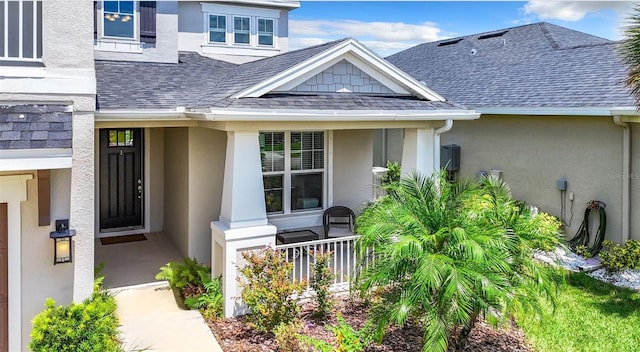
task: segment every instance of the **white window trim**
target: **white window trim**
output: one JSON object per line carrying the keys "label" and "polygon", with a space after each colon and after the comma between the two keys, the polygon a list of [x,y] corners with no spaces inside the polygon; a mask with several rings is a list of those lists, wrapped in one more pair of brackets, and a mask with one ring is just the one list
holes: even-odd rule
{"label": "white window trim", "polygon": [[[284,171],[270,171],[261,173],[264,176],[283,175],[283,200],[282,204],[283,210],[279,212],[267,212],[268,218],[277,217],[283,217],[300,214],[307,214],[320,211],[326,208],[329,201],[328,182],[329,165],[328,161],[329,155],[328,151],[329,135],[329,131],[323,130],[311,130],[307,131],[290,130],[286,131],[264,131],[265,133],[278,132],[284,132],[284,139],[285,143],[284,154]],[[291,132],[323,132],[323,169],[291,170]],[[291,203],[291,176],[297,174],[317,173],[322,172],[322,206],[317,208],[292,210]]]}
{"label": "white window trim", "polygon": [[[277,22],[276,19],[270,18],[261,17],[257,17],[256,20],[256,45],[260,47],[269,47],[267,48],[275,47],[277,41],[276,40],[276,26]],[[272,21],[272,30],[271,35],[272,39],[272,43],[273,44],[269,45],[260,44],[259,39],[260,41],[260,36],[261,32],[259,30],[259,21],[262,20]],[[267,33],[269,32],[265,32],[263,33]]]}
{"label": "white window trim", "polygon": [[[237,15],[233,15],[231,23],[232,31],[233,45],[240,46],[254,46],[253,34],[254,30],[253,22],[251,16]],[[248,19],[249,25],[248,30],[241,30],[237,33],[244,34],[248,34],[249,38],[249,43],[242,43],[236,42],[235,36],[236,32],[235,23],[236,18],[244,19]]]}
{"label": "white window trim", "polygon": [[139,1],[133,1],[133,37],[130,38],[126,37],[109,36],[105,35],[104,22],[105,10],[104,1],[101,2],[100,17],[100,33],[99,39],[105,39],[109,41],[137,42],[139,42],[139,19],[140,15],[139,8]]}
{"label": "white window trim", "polygon": [[[42,35],[38,38],[38,4],[42,0],[32,0],[28,1],[21,1],[17,3],[19,12],[18,19],[19,26],[18,39],[19,44],[18,51],[18,57],[9,57],[9,29],[8,25],[9,19],[9,2],[5,1],[0,4],[3,8],[4,15],[2,21],[4,23],[3,34],[4,37],[3,54],[0,58],[0,60],[5,61],[32,62],[42,62],[42,57],[37,57],[38,50],[37,45],[39,38],[42,43],[41,45],[44,46],[42,39]],[[23,20],[24,2],[29,2],[33,4],[33,10],[32,17],[33,25],[32,29],[33,51],[33,57],[24,57],[23,54],[24,27]],[[43,18],[40,19],[44,22]]]}
{"label": "white window trim", "polygon": [[[205,18],[206,18],[207,31],[206,35],[207,35],[206,41],[208,44],[219,45],[227,45],[227,44],[229,40],[228,36],[229,34],[229,25],[228,16],[224,14],[214,13],[207,13]],[[224,27],[225,38],[224,42],[214,42],[210,41],[210,34],[211,30],[210,23],[210,17],[212,16],[225,17],[225,29]],[[219,32],[219,29],[218,31],[215,32]]]}
{"label": "white window trim", "polygon": [[[263,50],[267,50],[271,51],[278,50],[278,22],[280,18],[280,10],[268,9],[252,8],[230,5],[202,3],[203,21],[203,47],[219,47],[242,49]],[[213,42],[209,42],[209,15],[227,16],[227,30],[225,43]],[[250,43],[248,44],[235,42],[234,17],[250,17]],[[273,45],[259,45],[258,24],[258,19],[265,19],[273,21]]]}

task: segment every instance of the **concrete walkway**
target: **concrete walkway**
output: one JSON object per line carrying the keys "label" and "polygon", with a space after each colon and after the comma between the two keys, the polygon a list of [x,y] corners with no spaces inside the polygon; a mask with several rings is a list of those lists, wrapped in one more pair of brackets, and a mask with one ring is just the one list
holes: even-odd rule
{"label": "concrete walkway", "polygon": [[109,290],[115,295],[118,306],[117,311],[121,325],[120,329],[124,347],[126,351],[204,351],[223,352],[198,310],[184,310],[178,307],[172,291],[165,281],[152,284],[126,287]]}

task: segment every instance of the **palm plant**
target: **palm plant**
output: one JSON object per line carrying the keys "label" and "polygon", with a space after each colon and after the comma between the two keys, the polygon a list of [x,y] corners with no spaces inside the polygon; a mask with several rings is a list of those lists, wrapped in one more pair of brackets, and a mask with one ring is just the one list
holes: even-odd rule
{"label": "palm plant", "polygon": [[632,94],[635,98],[637,106],[640,106],[640,5],[636,5],[630,17],[628,18],[629,22],[624,34],[625,38],[620,47],[620,52],[628,66],[628,73],[626,81],[626,85],[631,89]]}
{"label": "palm plant", "polygon": [[496,323],[508,319],[508,311],[527,311],[531,304],[519,301],[549,290],[529,284],[534,281],[541,286],[547,286],[545,273],[534,261],[525,259],[530,246],[511,231],[507,231],[506,223],[515,223],[519,215],[511,213],[510,192],[500,187],[490,188],[473,181],[446,182],[443,174],[427,177],[413,173],[411,177],[403,179],[395,192],[368,207],[358,221],[358,232],[362,235],[358,243],[361,258],[371,249],[376,257],[357,280],[359,289],[364,292],[376,287],[382,289],[381,300],[372,311],[377,327],[377,337],[380,341],[387,324],[403,325],[412,319],[424,326],[424,351],[446,351],[450,343],[455,343],[457,348],[463,348],[476,321],[481,318]]}

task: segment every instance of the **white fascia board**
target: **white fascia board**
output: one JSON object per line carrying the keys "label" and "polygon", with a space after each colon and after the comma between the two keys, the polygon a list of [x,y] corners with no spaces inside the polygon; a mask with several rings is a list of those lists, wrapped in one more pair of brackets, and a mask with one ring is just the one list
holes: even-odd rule
{"label": "white fascia board", "polygon": [[255,8],[256,7],[250,8],[241,6],[237,6],[217,3],[201,3],[202,12],[214,14],[226,15],[247,16],[262,17],[271,18],[275,18],[279,19],[280,15],[280,10],[275,9]]}
{"label": "white fascia board", "polygon": [[237,3],[253,5],[267,6],[271,6],[290,9],[300,8],[300,1],[282,0],[236,0],[235,2]]}
{"label": "white fascia board", "polygon": [[543,107],[539,108],[521,107],[478,107],[474,110],[481,114],[486,115],[527,115],[550,116],[613,116],[611,108],[605,107],[571,107],[567,108],[557,107]]}
{"label": "white fascia board", "polygon": [[623,121],[628,122],[638,122],[640,119],[640,111],[638,107],[633,106],[629,107],[615,107],[610,109],[610,114],[613,116],[622,116]]}
{"label": "white fascia board", "polygon": [[23,149],[19,150],[0,150],[0,171],[15,171],[28,170],[51,169],[64,169],[72,167],[72,149]]}
{"label": "white fascia board", "polygon": [[179,119],[188,120],[185,115],[184,109],[180,109],[184,111],[168,110],[100,110],[95,112],[95,122],[108,121],[122,121],[145,120],[174,120]]}
{"label": "white fascia board", "polygon": [[0,67],[0,92],[7,93],[46,94],[69,94],[92,95],[96,95],[96,85],[95,70],[91,69],[50,68],[38,67]]}
{"label": "white fascia board", "polygon": [[343,122],[354,121],[418,121],[441,120],[449,119],[456,120],[472,120],[480,118],[480,114],[472,110],[353,110],[316,110],[294,109],[274,109],[270,110],[250,109],[213,109],[209,112],[204,114],[207,120],[212,121],[339,121]]}
{"label": "white fascia board", "polygon": [[[244,90],[233,96],[233,98],[258,97],[285,86],[290,82],[300,78],[315,75],[319,69],[336,62],[343,58],[349,61],[347,57],[349,53],[363,61],[365,65],[369,65],[383,75],[390,78],[390,80],[409,91],[413,91],[421,98],[431,101],[446,101],[443,97],[425,87],[414,79],[386,61],[377,56],[355,40],[349,39],[341,43],[266,80]],[[361,69],[366,72],[370,71],[358,66]]]}

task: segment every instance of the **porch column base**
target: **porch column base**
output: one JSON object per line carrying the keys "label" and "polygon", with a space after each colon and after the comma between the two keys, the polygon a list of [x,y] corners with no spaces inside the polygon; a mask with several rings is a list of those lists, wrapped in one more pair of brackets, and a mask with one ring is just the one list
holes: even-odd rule
{"label": "porch column base", "polygon": [[222,221],[214,221],[211,223],[212,235],[212,261],[211,265],[213,278],[222,274],[222,285],[224,301],[224,317],[231,317],[241,315],[248,313],[247,307],[241,302],[238,281],[238,268],[244,265],[240,252],[247,250],[256,249],[275,245],[275,235],[278,229],[274,226],[269,224],[263,225],[242,227],[230,226],[229,223]]}

